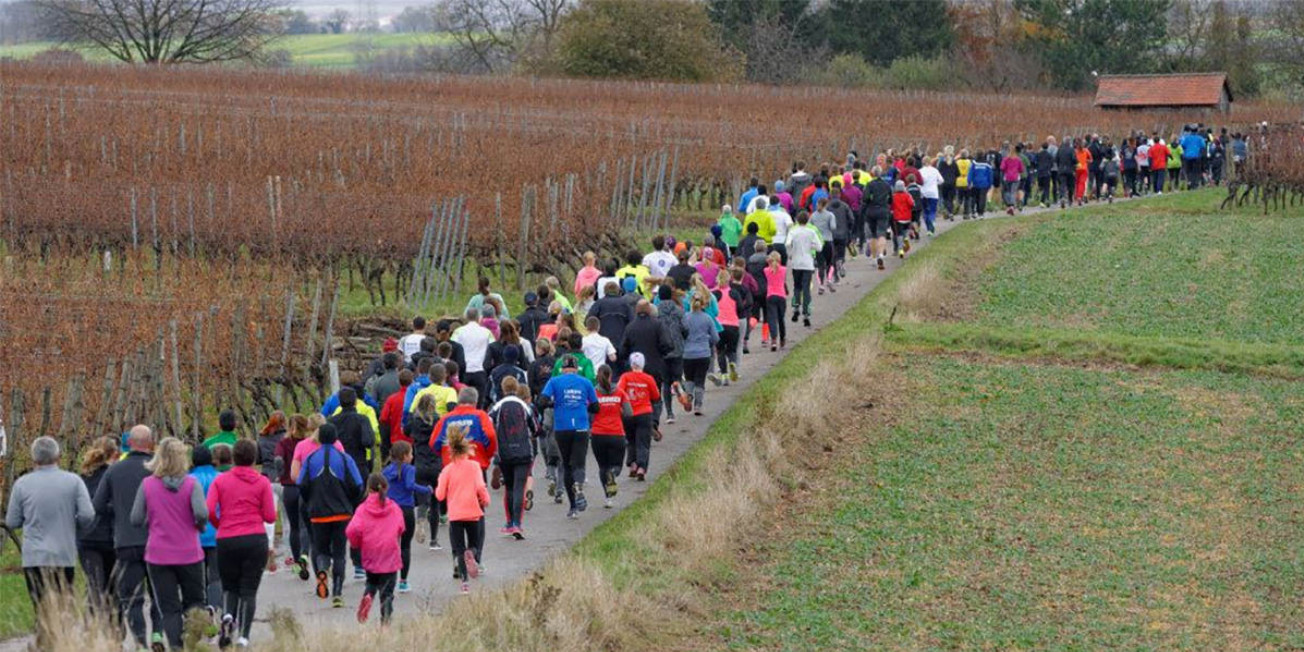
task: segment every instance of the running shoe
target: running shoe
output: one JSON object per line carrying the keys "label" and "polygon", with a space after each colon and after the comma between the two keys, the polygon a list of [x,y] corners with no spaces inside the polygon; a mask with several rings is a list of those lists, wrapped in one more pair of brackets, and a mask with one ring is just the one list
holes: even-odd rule
{"label": "running shoe", "polygon": [[811,327],[811,322],[809,318],[810,317],[807,317],[803,319],[803,323],[804,327],[809,328]]}
{"label": "running shoe", "polygon": [[578,511],[571,507],[567,514],[567,518],[573,520],[577,520],[579,516],[578,515]]}
{"label": "running shoe", "polygon": [[462,582],[460,589],[460,595],[468,595],[470,591],[469,584],[466,582]]}
{"label": "running shoe", "polygon": [[462,579],[461,574],[456,564],[454,564],[453,569],[453,579],[457,580]]}
{"label": "running shoe", "polygon": [[689,394],[681,392],[678,396],[680,403],[686,413],[687,412],[692,411],[692,398]]}
{"label": "running shoe", "polygon": [[631,465],[629,472],[629,477],[632,478],[636,477],[638,470],[637,465]]}
{"label": "running shoe", "polygon": [[297,561],[298,571],[298,576],[302,581],[306,581],[310,579],[309,568],[309,560],[307,555],[301,555]]}
{"label": "running shoe", "polygon": [[358,606],[356,615],[358,623],[366,623],[369,617],[373,601],[373,595],[365,592]]}
{"label": "running shoe", "polygon": [[409,582],[405,581],[400,581],[397,586],[397,592],[402,594],[409,593],[411,590]]}
{"label": "running shoe", "polygon": [[218,644],[219,648],[224,649],[231,646],[233,641],[234,629],[234,617],[230,614],[224,614],[221,620],[218,639]]}
{"label": "running shoe", "polygon": [[525,539],[525,535],[522,528],[519,526],[515,526],[511,529],[513,529],[512,535],[517,541],[521,541]]}
{"label": "running shoe", "polygon": [[235,644],[237,648],[243,649],[247,649],[249,647],[250,643],[248,639],[244,637],[241,637],[237,639]]}
{"label": "running shoe", "polygon": [[315,592],[318,597],[323,600],[329,597],[330,588],[329,587],[329,577],[325,570],[319,570],[316,574],[317,583]]}
{"label": "running shoe", "polygon": [[332,598],[332,608],[343,608],[345,605],[343,597],[337,595]]}
{"label": "running shoe", "polygon": [[559,490],[553,498],[555,504],[559,504],[563,502],[563,496],[564,492]]}
{"label": "running shoe", "polygon": [[[151,639],[151,652],[166,652],[167,648],[162,633],[160,632],[153,632]],[[229,640],[227,644],[229,647]]]}
{"label": "running shoe", "polygon": [[828,287],[829,292],[832,293],[836,293],[836,288],[834,283],[830,283]]}
{"label": "running shoe", "polygon": [[510,536],[510,526],[503,526],[499,531],[501,536]]}
{"label": "running shoe", "polygon": [[712,382],[716,387],[720,387],[723,383],[721,376],[719,374],[712,372],[707,375],[708,380]]}
{"label": "running shoe", "polygon": [[673,414],[668,414],[667,417],[667,424],[674,424],[675,422],[675,418]]}
{"label": "running shoe", "polygon": [[904,241],[903,246],[904,251],[908,253],[911,249],[911,244],[909,239],[908,239]]}
{"label": "running shoe", "polygon": [[[821,285],[818,289],[817,294],[821,296],[825,294],[825,289],[823,285]],[[792,321],[796,321],[795,319]]]}
{"label": "running shoe", "polygon": [[[798,322],[799,314],[798,312],[794,312],[791,321],[794,323]],[[823,294],[824,293],[823,288],[821,288],[819,294]]]}
{"label": "running shoe", "polygon": [[523,508],[525,511],[529,511],[532,509],[534,498],[534,493],[532,489],[528,489],[530,490],[526,490],[523,503]]}
{"label": "running shoe", "polygon": [[581,512],[585,511],[587,507],[587,501],[583,491],[583,485],[578,483],[574,484],[574,493],[575,497],[574,501],[574,505],[577,510]]}
{"label": "running shoe", "polygon": [[428,548],[432,551],[441,551],[444,549],[441,545],[436,542],[431,542]]}
{"label": "running shoe", "polygon": [[778,347],[772,345],[770,348],[771,352],[776,352],[778,351]]}
{"label": "running shoe", "polygon": [[642,482],[646,480],[646,469],[640,468],[637,477],[637,481]]}
{"label": "running shoe", "polygon": [[612,499],[609,497],[604,499],[604,508],[609,509],[613,507],[614,503]]}
{"label": "running shoe", "polygon": [[288,556],[284,559],[283,564],[287,569],[293,566],[295,566],[296,562],[295,558],[292,556]]}
{"label": "running shoe", "polygon": [[356,580],[361,580],[366,578],[366,571],[359,567],[355,567],[353,573],[353,578]]}
{"label": "running shoe", "polygon": [[877,260],[877,268],[880,270],[885,270],[885,260],[881,255]]}
{"label": "running shoe", "polygon": [[549,479],[547,491],[548,496],[553,497],[557,496],[557,485],[555,480]]}
{"label": "running shoe", "polygon": [[618,483],[617,485],[615,474],[608,471],[605,486],[605,495],[609,498],[616,496],[618,492]]}
{"label": "running shoe", "polygon": [[728,370],[729,380],[736,382],[739,378],[737,370],[737,365],[733,362],[728,362]]}
{"label": "running shoe", "polygon": [[905,255],[905,254],[904,250],[900,249],[898,249],[897,254],[900,258],[904,259]]}
{"label": "running shoe", "polygon": [[652,430],[652,436],[654,441],[659,442],[663,440],[663,435],[659,429],[655,427]]}
{"label": "running shoe", "polygon": [[268,575],[276,575],[279,569],[276,557],[275,550],[269,551],[267,564],[266,567],[266,571]]}
{"label": "running shoe", "polygon": [[744,345],[743,350],[743,354],[750,354],[750,351],[747,345]]}

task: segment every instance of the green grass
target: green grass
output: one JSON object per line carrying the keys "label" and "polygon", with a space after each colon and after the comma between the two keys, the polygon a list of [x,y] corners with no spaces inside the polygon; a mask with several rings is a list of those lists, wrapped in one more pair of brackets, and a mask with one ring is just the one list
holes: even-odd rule
{"label": "green grass", "polygon": [[986,271],[978,285],[977,323],[1002,328],[1046,328],[1078,332],[1239,343],[1304,345],[1304,320],[1299,319],[1304,280],[1297,263],[1304,259],[1304,226],[1298,210],[1264,217],[1243,212],[1232,214],[1212,210],[1222,191],[1184,194],[1142,204],[1122,203],[1107,208],[1069,213],[1038,221],[1024,236],[1006,246],[999,264]]}
{"label": "green grass", "polygon": [[914,397],[889,427],[867,427],[844,472],[822,481],[813,499],[784,512],[784,529],[763,550],[767,556],[758,585],[765,587],[753,608],[735,609],[719,636],[736,648],[789,649],[1224,649],[1304,646],[1304,612],[1295,598],[1304,579],[1294,496],[1300,485],[1297,424],[1304,416],[1297,383],[1207,372],[1147,374],[1020,365],[990,365],[927,357],[902,363],[899,371],[909,379],[902,396]]}
{"label": "green grass", "polygon": [[12,544],[6,539],[3,544],[0,554],[0,640],[26,634],[32,630],[34,614],[27,592],[21,568],[21,562],[18,552]]}
{"label": "green grass", "polygon": [[[371,34],[348,33],[337,34],[289,35],[276,40],[269,46],[270,50],[284,50],[290,53],[293,65],[316,68],[332,68],[347,69],[357,66],[356,55],[360,53],[415,47],[421,45],[429,46],[447,42],[447,37],[433,34],[391,33]],[[11,57],[18,59],[30,58],[41,52],[59,46],[55,41],[0,45],[0,58]],[[108,62],[114,60],[102,51],[89,47],[75,47],[89,61]]]}

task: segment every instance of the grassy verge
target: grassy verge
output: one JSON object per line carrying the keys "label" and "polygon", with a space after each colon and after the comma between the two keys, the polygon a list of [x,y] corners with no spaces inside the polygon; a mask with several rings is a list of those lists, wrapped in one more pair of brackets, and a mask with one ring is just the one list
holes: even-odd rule
{"label": "grassy verge", "polygon": [[26,588],[21,568],[21,561],[17,550],[6,540],[3,545],[3,551],[0,555],[0,597],[0,625],[0,641],[32,631],[34,616],[30,601],[27,597]]}

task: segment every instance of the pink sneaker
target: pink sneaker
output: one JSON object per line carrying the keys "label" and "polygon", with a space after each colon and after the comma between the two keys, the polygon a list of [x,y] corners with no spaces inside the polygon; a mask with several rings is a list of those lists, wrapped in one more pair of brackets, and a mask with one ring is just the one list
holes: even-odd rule
{"label": "pink sneaker", "polygon": [[364,623],[368,620],[373,601],[373,596],[367,592],[362,598],[357,609],[357,621],[360,623]]}

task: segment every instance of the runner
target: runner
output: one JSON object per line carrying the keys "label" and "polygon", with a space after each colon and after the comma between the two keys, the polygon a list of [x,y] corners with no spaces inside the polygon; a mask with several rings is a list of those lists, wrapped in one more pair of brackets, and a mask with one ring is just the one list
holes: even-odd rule
{"label": "runner", "polygon": [[767,258],[767,265],[763,272],[766,280],[766,316],[770,333],[770,346],[771,352],[776,352],[781,348],[786,347],[786,323],[783,318],[787,307],[786,303],[788,294],[786,282],[786,268],[782,266],[780,257],[775,253],[771,253]]}
{"label": "runner", "polygon": [[[599,471],[599,478],[604,490],[604,507],[610,509],[617,491],[616,478],[620,472],[622,463],[627,457],[627,439],[625,424],[633,416],[628,396],[613,385],[611,368],[605,364],[598,368],[596,390],[599,408],[592,421],[592,447]],[[636,475],[635,469],[631,469],[631,476]]]}
{"label": "runner", "polygon": [[[901,181],[896,181],[892,201],[893,233],[893,244],[898,256],[903,259],[910,248],[909,234],[912,212],[915,202],[906,189],[906,184]],[[980,186],[975,186],[973,191],[983,193],[979,203],[985,203],[985,197],[986,189]],[[976,214],[981,216],[981,210]]]}
{"label": "runner", "polygon": [[[205,603],[214,614],[223,608],[222,584],[217,564],[217,530],[211,518],[200,533],[200,541],[204,556]],[[198,480],[206,501],[213,483],[219,474],[213,463],[213,452],[202,446],[197,446],[192,451],[190,476]]]}
{"label": "runner", "polygon": [[579,365],[575,353],[570,353],[561,360],[561,374],[553,376],[545,386],[540,395],[553,410],[554,434],[561,461],[561,482],[569,502],[568,518],[575,519],[588,507],[583,489],[589,440],[590,414],[596,414],[599,407],[597,396],[592,383],[586,378],[578,374]]}
{"label": "runner", "polygon": [[[473,444],[466,438],[470,427],[465,421],[459,421],[442,434],[448,460],[440,474],[435,494],[436,498],[448,504],[451,547],[456,566],[455,579],[461,581],[461,594],[469,594],[469,580],[479,576],[482,560],[484,509],[490,505],[490,497],[484,479],[483,467],[474,458]],[[468,405],[473,405],[476,400],[473,389],[469,388]]]}
{"label": "runner", "polygon": [[400,553],[399,537],[410,543],[411,521],[394,501],[386,498],[391,486],[382,474],[373,473],[366,479],[367,497],[357,510],[347,526],[345,533],[350,546],[361,551],[362,562],[366,572],[366,585],[355,616],[360,624],[368,620],[375,596],[379,594],[381,602],[381,624],[389,624],[393,610],[393,598],[397,573],[401,567],[406,574],[406,553]]}
{"label": "runner", "polygon": [[[691,310],[684,318],[685,339],[683,356],[685,382],[681,402],[686,412],[691,409],[695,416],[702,416],[706,380],[711,367],[714,349],[719,340],[716,321],[705,312],[712,300],[711,294],[696,287],[689,300]],[[770,255],[778,259],[777,252]]]}
{"label": "runner", "polygon": [[[306,582],[309,578],[309,558],[310,534],[307,520],[302,517],[303,504],[299,487],[292,469],[295,448],[311,433],[308,419],[298,413],[290,418],[286,437],[278,444],[276,453],[280,460],[280,482],[283,494],[282,501],[286,518],[286,523],[283,533],[283,538],[289,541],[290,555],[285,562],[286,567],[297,566],[299,578]],[[402,397],[399,393],[391,397],[390,402],[397,401],[401,404]],[[405,369],[401,374],[406,374],[410,381],[411,372]]]}
{"label": "runner", "polygon": [[[427,486],[437,484],[442,465],[441,457],[432,446],[435,428],[440,418],[436,405],[439,399],[433,394],[423,394],[414,407],[414,412],[409,422],[408,431],[411,435],[414,454],[415,482]],[[443,505],[429,496],[418,493],[417,497],[429,527],[429,547],[433,552],[444,549],[438,544],[438,532]]]}
{"label": "runner", "polygon": [[811,282],[815,269],[815,257],[823,248],[824,244],[819,230],[809,224],[809,216],[803,211],[797,215],[797,225],[789,233],[787,244],[791,255],[791,265],[793,281],[793,321],[795,322],[799,311],[803,317],[803,325],[808,328],[811,324]]}
{"label": "runner", "polygon": [[[400,510],[403,527],[399,548],[401,560],[401,573],[398,579],[397,589],[400,594],[410,592],[408,578],[411,565],[411,544],[416,532],[415,509],[418,496],[428,497],[434,492],[430,485],[420,483],[417,478],[417,468],[413,465],[414,455],[412,445],[406,442],[397,442],[391,452],[391,461],[383,470],[381,474],[386,486],[386,499]],[[370,590],[374,573],[391,573],[391,570],[376,570],[367,564],[367,547],[351,543],[351,548],[361,550],[364,571],[368,573],[367,581]],[[384,620],[383,600],[382,596],[382,616]],[[389,592],[393,591],[394,587],[390,585]]]}
{"label": "runner", "polygon": [[[655,411],[653,407],[662,397],[656,379],[644,371],[646,361],[641,353],[634,353],[629,357],[630,371],[622,375],[616,389],[628,399],[630,407],[629,425],[626,429],[625,463],[630,470],[630,476],[645,481],[650,462],[650,449],[652,440],[661,441],[661,433],[655,421]],[[608,500],[616,494],[613,486],[608,496]]]}
{"label": "runner", "polygon": [[363,480],[352,457],[336,449],[337,435],[335,427],[327,422],[319,427],[317,433],[317,449],[305,457],[297,482],[307,500],[307,511],[312,526],[313,540],[314,568],[317,580],[316,595],[323,600],[331,596],[334,609],[345,606],[342,595],[346,568],[346,527],[362,494]]}
{"label": "runner", "polygon": [[523,519],[527,491],[535,453],[534,447],[539,435],[538,421],[529,402],[529,388],[513,377],[503,378],[501,387],[502,397],[488,413],[494,425],[498,440],[495,477],[501,476],[504,492],[504,507],[506,522],[500,533],[520,540],[524,540]]}
{"label": "runner", "polygon": [[940,197],[940,187],[944,180],[943,176],[935,165],[938,159],[927,159],[920,171],[921,195],[924,201],[923,212],[923,222],[929,236],[936,235],[935,223]]}
{"label": "runner", "polygon": [[[186,446],[178,439],[170,437],[163,439],[146,467],[149,471],[134,499],[130,515],[131,523],[148,531],[144,554],[151,587],[151,600],[157,604],[161,615],[161,621],[154,621],[166,636],[168,647],[181,650],[183,619],[192,609],[204,607],[204,556],[197,533],[208,522],[209,514],[200,484],[187,474],[190,462]],[[256,446],[247,442],[253,449],[249,456],[251,464],[256,455]],[[259,542],[258,553],[266,554],[265,542]],[[260,575],[265,560],[259,560],[257,568]],[[156,641],[155,650],[162,647]]]}
{"label": "runner", "polygon": [[[116,557],[113,544],[113,520],[107,515],[97,515],[93,525],[77,538],[77,553],[86,583],[88,607],[91,613],[112,616],[116,607],[111,580]],[[94,495],[111,465],[119,456],[119,441],[113,437],[105,436],[96,439],[88,446],[81,464],[81,478],[88,492],[88,498]],[[208,450],[197,446],[197,450]]]}
{"label": "runner", "polygon": [[219,638],[219,647],[228,647],[233,639],[238,647],[247,647],[256,611],[256,596],[271,548],[264,525],[275,523],[277,516],[275,499],[270,480],[253,468],[258,456],[258,447],[252,440],[242,439],[233,446],[234,468],[218,476],[212,483],[206,501],[208,518],[217,528],[217,563],[223,590],[223,614]]}
{"label": "runner", "polygon": [[[817,272],[818,294],[822,295],[826,292],[824,287],[829,286],[831,291],[835,291],[832,287],[832,280],[835,274],[835,262],[833,241],[836,224],[835,214],[827,210],[828,201],[823,199],[818,202],[816,211],[810,216],[809,223],[819,230],[822,243],[821,250],[817,258]],[[775,331],[771,327],[771,335]]]}

